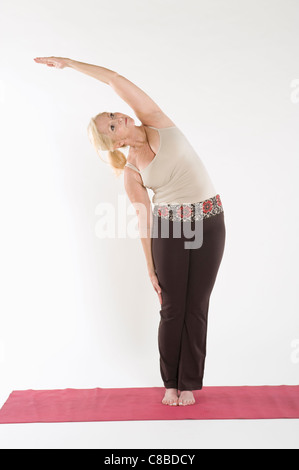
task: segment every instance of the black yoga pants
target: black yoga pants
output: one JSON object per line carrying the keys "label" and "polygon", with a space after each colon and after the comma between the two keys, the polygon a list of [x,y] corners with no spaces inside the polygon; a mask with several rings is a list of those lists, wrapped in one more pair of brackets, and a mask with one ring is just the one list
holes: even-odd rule
{"label": "black yoga pants", "polygon": [[[158,228],[158,235],[152,238],[152,253],[156,274],[161,288],[162,300],[158,333],[158,345],[160,356],[160,371],[165,388],[175,388],[181,390],[202,390],[206,352],[208,315],[210,296],[214,286],[224,250],[226,232],[223,211],[201,221],[202,245],[197,248],[186,248],[185,242],[190,240],[190,234],[185,235],[182,227],[183,221],[168,220],[169,228],[169,237],[161,237],[161,217],[154,216],[154,223]],[[181,237],[174,236],[174,226],[181,224]],[[191,220],[191,230],[194,231],[197,221]]]}

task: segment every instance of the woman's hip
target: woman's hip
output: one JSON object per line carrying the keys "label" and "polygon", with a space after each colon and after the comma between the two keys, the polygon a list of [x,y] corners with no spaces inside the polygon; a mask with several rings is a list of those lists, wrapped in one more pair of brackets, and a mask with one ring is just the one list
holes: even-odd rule
{"label": "woman's hip", "polygon": [[179,240],[175,246],[177,247],[184,244],[183,248],[200,248],[204,242],[204,237],[220,238],[225,236],[224,212],[220,196],[218,195],[204,201],[193,203],[154,205],[153,212],[152,239],[165,240],[164,246],[174,248],[173,239]]}
{"label": "woman's hip", "polygon": [[210,198],[203,201],[195,202],[191,203],[173,204],[155,204],[153,210],[153,215],[159,219],[167,220],[171,221],[188,222],[200,220],[204,220],[210,218],[223,212],[223,207],[221,199],[219,193],[215,196]]}

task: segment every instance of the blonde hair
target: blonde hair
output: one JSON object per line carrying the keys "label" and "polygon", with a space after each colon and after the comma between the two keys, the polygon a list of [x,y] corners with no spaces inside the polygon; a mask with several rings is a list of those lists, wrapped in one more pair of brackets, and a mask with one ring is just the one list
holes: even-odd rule
{"label": "blonde hair", "polygon": [[[96,125],[96,118],[107,113],[103,112],[96,115],[97,116],[92,117],[88,125],[88,137],[102,161],[110,165],[114,173],[117,177],[121,175],[124,169],[124,167],[127,161],[125,154],[119,150],[113,150],[113,146],[114,142],[105,134],[99,132]],[[101,157],[101,151],[108,151],[108,162]],[[129,147],[124,145],[122,148]]]}

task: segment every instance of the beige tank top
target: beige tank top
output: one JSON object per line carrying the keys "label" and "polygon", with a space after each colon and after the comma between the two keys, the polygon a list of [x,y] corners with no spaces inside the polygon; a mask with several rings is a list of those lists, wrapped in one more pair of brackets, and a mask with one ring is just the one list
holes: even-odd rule
{"label": "beige tank top", "polygon": [[154,194],[151,201],[155,204],[176,204],[200,202],[215,196],[217,193],[208,174],[206,169],[198,155],[180,129],[176,126],[160,129],[150,126],[146,126],[158,130],[160,137],[160,143],[158,151],[154,158],[146,168],[140,171],[135,166],[128,162],[125,165],[140,173],[144,186],[152,190]]}

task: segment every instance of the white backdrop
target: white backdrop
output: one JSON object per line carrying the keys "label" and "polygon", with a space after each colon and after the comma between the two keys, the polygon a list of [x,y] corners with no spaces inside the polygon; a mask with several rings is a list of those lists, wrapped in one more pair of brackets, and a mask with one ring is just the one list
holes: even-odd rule
{"label": "white backdrop", "polygon": [[[0,396],[2,403],[12,390],[24,389],[163,386],[160,376],[157,339],[160,303],[148,277],[141,241],[130,237],[101,239],[97,236],[98,208],[102,202],[113,203],[117,214],[124,210],[117,202],[130,204],[123,187],[123,176],[117,180],[108,166],[99,159],[86,136],[89,118],[102,111],[120,111],[135,117],[133,111],[107,85],[71,69],[57,70],[35,63],[33,57],[53,55],[104,66],[124,75],[147,92],[186,135],[202,159],[223,202],[227,234],[225,252],[210,303],[205,385],[235,385],[298,384],[299,369],[298,272],[298,135],[299,113],[298,20],[299,5],[297,0],[153,0],[75,1],[71,0],[2,0],[0,26],[1,55],[0,68],[1,140],[1,249]],[[131,223],[135,216],[128,214],[126,220]]]}

